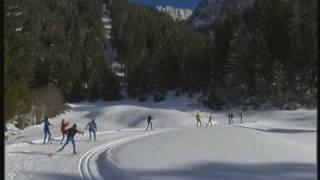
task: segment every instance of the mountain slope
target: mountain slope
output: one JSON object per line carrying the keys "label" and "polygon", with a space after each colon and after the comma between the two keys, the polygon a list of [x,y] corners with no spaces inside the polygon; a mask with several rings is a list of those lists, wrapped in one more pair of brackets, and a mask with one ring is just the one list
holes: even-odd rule
{"label": "mountain slope", "polygon": [[163,6],[158,6],[155,8],[159,11],[165,12],[172,16],[174,20],[185,20],[189,18],[192,14],[192,10],[190,9],[176,8],[169,6],[161,7]]}
{"label": "mountain slope", "polygon": [[228,12],[237,13],[235,14],[241,13],[248,8],[252,7],[254,0],[202,0],[199,5],[195,10],[193,14],[190,18],[193,26],[196,27],[213,24],[216,20],[225,17]]}

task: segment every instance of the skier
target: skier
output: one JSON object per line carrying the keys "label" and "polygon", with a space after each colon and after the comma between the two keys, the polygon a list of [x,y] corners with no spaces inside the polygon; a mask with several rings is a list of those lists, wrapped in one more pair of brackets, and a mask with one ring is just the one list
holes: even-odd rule
{"label": "skier", "polygon": [[150,129],[149,128],[149,124],[151,127],[151,131],[152,129],[152,120],[151,122],[152,117],[150,114],[147,118],[147,126],[146,130]]}
{"label": "skier", "polygon": [[86,130],[89,129],[89,136],[91,141],[91,133],[93,133],[94,137],[94,141],[96,141],[96,138],[97,126],[95,122],[95,119],[91,119],[93,120],[89,122],[86,126]]}
{"label": "skier", "polygon": [[61,152],[69,142],[70,141],[72,142],[73,148],[73,154],[76,154],[75,146],[75,142],[74,137],[77,133],[81,133],[83,136],[84,132],[77,129],[77,124],[74,124],[73,126],[66,131],[67,139],[65,143],[58,151],[59,152]]}
{"label": "skier", "polygon": [[242,111],[240,111],[240,123],[243,123],[242,115]]}
{"label": "skier", "polygon": [[53,125],[49,122],[48,117],[45,117],[44,124],[44,141],[43,143],[44,145],[48,134],[49,138],[48,136],[48,142],[52,143],[51,138],[51,136],[50,127],[48,127]]}
{"label": "skier", "polygon": [[229,120],[228,124],[234,123],[233,122],[232,117],[233,119],[233,113],[231,111],[228,115],[228,122]]}
{"label": "skier", "polygon": [[66,135],[67,126],[69,125],[69,122],[64,119],[62,119],[61,123],[61,127],[62,139],[60,143],[61,144],[62,144],[64,139]]}
{"label": "skier", "polygon": [[206,126],[208,127],[209,123],[212,128],[212,115],[210,114],[208,122]]}
{"label": "skier", "polygon": [[201,123],[200,116],[199,112],[197,112],[196,116],[197,124],[197,128],[199,123],[201,128]]}
{"label": "skier", "polygon": [[231,120],[232,125],[233,123],[233,116],[234,118],[233,112],[231,112],[230,116]]}

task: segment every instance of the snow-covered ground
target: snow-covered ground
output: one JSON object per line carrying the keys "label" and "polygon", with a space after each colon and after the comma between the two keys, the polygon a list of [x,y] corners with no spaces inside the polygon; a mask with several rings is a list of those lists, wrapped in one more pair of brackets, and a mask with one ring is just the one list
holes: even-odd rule
{"label": "snow-covered ground", "polygon": [[[118,179],[122,180],[141,179],[172,179],[177,180],[184,179],[304,179],[316,179],[317,175],[316,166],[316,132],[317,114],[316,110],[307,110],[303,109],[292,111],[269,110],[261,111],[250,110],[243,113],[244,124],[240,124],[237,109],[233,111],[235,115],[234,124],[228,125],[227,111],[211,111],[207,108],[195,106],[197,103],[194,98],[189,98],[182,96],[175,98],[172,92],[167,100],[157,103],[151,101],[139,102],[132,100],[126,100],[111,102],[103,102],[70,104],[72,110],[50,120],[53,124],[52,133],[55,140],[52,144],[43,144],[43,125],[32,126],[14,135],[10,135],[6,142],[5,163],[6,179],[10,180],[41,179]],[[57,153],[56,150],[61,147],[59,141],[61,137],[59,125],[62,118],[68,120],[70,124],[77,123],[82,130],[90,119],[95,118],[98,125],[98,141],[89,141],[88,134],[83,135],[76,135],[76,146],[78,154],[72,155],[72,146],[68,145],[64,151]],[[151,131],[145,131],[146,123],[146,118],[150,113],[153,117],[153,125],[155,129]],[[195,113],[201,110],[202,128],[196,128]],[[209,114],[212,113],[214,123],[212,127],[205,127]],[[16,131],[11,124],[9,130]]]}

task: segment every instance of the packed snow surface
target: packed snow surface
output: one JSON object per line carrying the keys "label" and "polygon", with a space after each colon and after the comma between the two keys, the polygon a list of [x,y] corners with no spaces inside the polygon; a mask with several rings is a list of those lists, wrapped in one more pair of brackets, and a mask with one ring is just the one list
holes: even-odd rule
{"label": "packed snow surface", "polygon": [[[316,110],[301,109],[292,111],[270,110],[259,111],[253,110],[243,112],[244,124],[240,123],[239,113],[237,109],[218,111],[212,111],[197,104],[196,97],[190,98],[185,96],[175,97],[171,92],[165,101],[154,103],[151,99],[145,102],[139,102],[135,100],[126,100],[111,102],[103,102],[70,104],[71,110],[53,119],[49,119],[54,125],[51,129],[54,140],[52,144],[43,144],[43,124],[29,127],[17,134],[9,134],[6,142],[5,163],[6,179],[10,180],[83,179],[117,179],[121,180],[144,179],[168,180],[211,179],[274,179],[301,180],[317,178],[316,165],[316,125],[317,114]],[[98,125],[97,141],[90,141],[87,132],[83,135],[76,135],[76,149],[78,154],[72,155],[72,144],[68,144],[63,152],[56,152],[61,146],[60,120],[64,118],[69,121],[71,125],[76,122],[83,131],[86,124],[90,119],[95,118]],[[151,113],[154,130],[146,131],[146,117]],[[195,114],[199,111],[202,122],[202,127],[196,128]],[[228,124],[228,114],[231,110],[234,114],[234,124]],[[214,117],[212,127],[206,125],[210,114]],[[11,131],[18,131],[11,124],[7,127]]]}

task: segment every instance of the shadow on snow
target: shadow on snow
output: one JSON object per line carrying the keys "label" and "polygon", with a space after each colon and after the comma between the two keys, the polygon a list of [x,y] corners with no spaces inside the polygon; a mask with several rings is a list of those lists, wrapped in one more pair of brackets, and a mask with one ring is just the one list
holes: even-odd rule
{"label": "shadow on snow", "polygon": [[[104,169],[103,177],[106,178],[115,178],[115,176],[118,180],[137,179],[156,179],[160,178],[167,179],[199,179],[208,180],[221,179],[228,180],[226,179],[249,180],[247,179],[264,180],[278,179],[285,180],[312,180],[317,178],[317,172],[315,164],[302,163],[261,163],[243,164],[231,163],[218,162],[214,163],[205,163],[193,165],[179,169],[151,170],[143,170],[131,169],[125,173],[118,170],[118,174],[108,173],[106,169]],[[101,172],[102,170],[98,171]]]}
{"label": "shadow on snow", "polygon": [[250,127],[240,126],[236,126],[239,127],[246,128],[255,130],[260,131],[274,133],[284,133],[288,134],[305,133],[315,133],[318,131],[316,130],[300,129],[289,129],[277,128],[263,129]]}
{"label": "shadow on snow", "polygon": [[82,178],[78,175],[72,175],[60,173],[53,173],[45,172],[23,171],[22,173],[26,175],[30,174],[35,175],[40,179],[51,180],[82,180]]}

